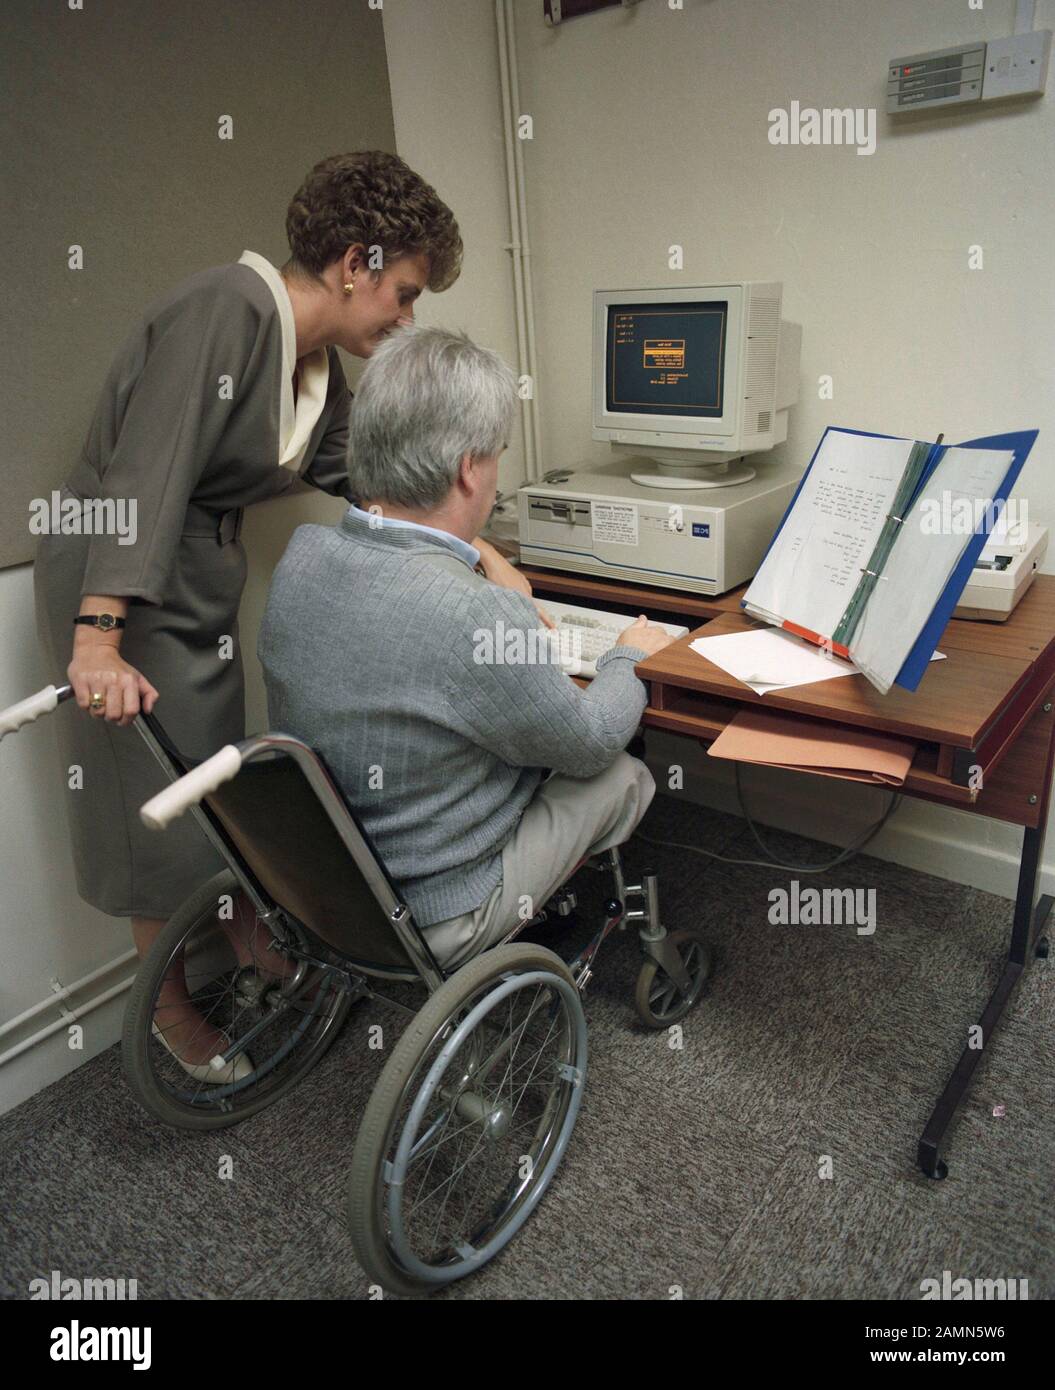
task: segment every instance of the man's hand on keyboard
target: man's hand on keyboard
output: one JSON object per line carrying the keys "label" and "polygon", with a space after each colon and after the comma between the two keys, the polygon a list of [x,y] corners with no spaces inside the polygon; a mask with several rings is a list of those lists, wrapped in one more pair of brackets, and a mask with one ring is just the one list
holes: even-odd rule
{"label": "man's hand on keyboard", "polygon": [[660,625],[648,621],[645,615],[640,615],[638,619],[621,633],[616,644],[641,649],[651,656],[677,640]]}

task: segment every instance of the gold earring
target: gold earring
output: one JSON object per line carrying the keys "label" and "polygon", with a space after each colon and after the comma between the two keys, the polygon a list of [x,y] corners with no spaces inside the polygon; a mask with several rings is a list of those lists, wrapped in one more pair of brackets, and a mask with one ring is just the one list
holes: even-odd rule
{"label": "gold earring", "polygon": [[353,293],[355,286],[354,278],[348,283],[344,284],[343,288],[345,294],[349,294]]}

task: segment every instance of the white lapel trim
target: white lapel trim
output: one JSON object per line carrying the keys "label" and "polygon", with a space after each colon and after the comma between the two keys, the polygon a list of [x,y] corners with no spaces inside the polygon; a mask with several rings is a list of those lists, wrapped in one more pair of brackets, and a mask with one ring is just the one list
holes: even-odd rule
{"label": "white lapel trim", "polygon": [[278,465],[297,471],[302,461],[311,435],[324,406],[329,384],[329,362],[327,349],[323,346],[301,359],[298,397],[293,401],[292,377],[296,364],[296,333],[291,301],[281,276],[272,264],[259,254],[245,250],[238,263],[247,265],[261,276],[272,292],[278,311],[282,336],[282,374],[280,401],[280,432]]}

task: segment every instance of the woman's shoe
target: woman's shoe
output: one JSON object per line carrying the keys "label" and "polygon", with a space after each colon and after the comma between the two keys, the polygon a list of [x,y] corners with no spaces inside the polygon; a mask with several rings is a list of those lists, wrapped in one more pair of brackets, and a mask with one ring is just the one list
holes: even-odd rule
{"label": "woman's shoe", "polygon": [[153,1034],[176,1060],[186,1073],[196,1081],[219,1085],[223,1085],[244,1080],[253,1073],[254,1067],[249,1055],[241,1051],[229,1062],[223,1062],[216,1059],[206,1064],[195,1064],[189,1063],[180,1058],[157,1025],[155,1020],[152,1024]]}

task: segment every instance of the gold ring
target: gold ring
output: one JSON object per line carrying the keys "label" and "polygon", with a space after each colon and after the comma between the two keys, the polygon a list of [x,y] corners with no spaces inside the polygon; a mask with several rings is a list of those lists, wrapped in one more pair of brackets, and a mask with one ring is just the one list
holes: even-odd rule
{"label": "gold ring", "polygon": [[105,706],[105,696],[100,692],[92,692],[89,704],[89,708],[93,710],[102,710]]}

